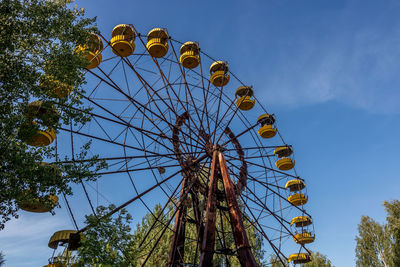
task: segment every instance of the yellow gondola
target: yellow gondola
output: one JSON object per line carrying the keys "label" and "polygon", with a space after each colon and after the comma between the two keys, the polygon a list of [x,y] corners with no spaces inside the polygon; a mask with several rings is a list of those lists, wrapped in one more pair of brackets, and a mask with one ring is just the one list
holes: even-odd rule
{"label": "yellow gondola", "polygon": [[274,127],[273,126],[273,125],[275,122],[273,115],[269,114],[263,114],[259,116],[257,120],[257,123],[261,124],[261,126],[259,130],[258,129],[258,134],[263,138],[271,138],[275,136],[277,132],[276,128]]}
{"label": "yellow gondola", "polygon": [[308,196],[304,196],[306,195],[299,193],[295,193],[297,194],[293,194],[288,197],[288,201],[292,204],[296,206],[298,206],[306,204],[308,200]]}
{"label": "yellow gondola", "polygon": [[72,91],[73,87],[72,86],[65,83],[61,82],[50,75],[45,74],[40,77],[39,81],[39,85],[48,89],[48,95],[53,97],[64,98],[68,96]]}
{"label": "yellow gondola", "polygon": [[102,60],[102,57],[101,52],[103,49],[103,44],[101,38],[97,35],[93,33],[91,33],[90,37],[87,43],[83,45],[79,45],[75,50],[75,52],[80,53],[87,58],[89,64],[86,69],[92,69],[98,67]]}
{"label": "yellow gondola", "polygon": [[57,206],[58,202],[58,198],[56,195],[52,195],[52,194],[42,197],[29,200],[23,199],[28,195],[32,193],[28,190],[24,191],[26,192],[23,192],[20,200],[17,200],[17,204],[20,209],[30,212],[39,213],[50,212],[53,208]]}
{"label": "yellow gondola", "polygon": [[32,121],[36,119],[39,119],[44,125],[53,126],[58,122],[60,115],[60,114],[57,110],[51,103],[38,100],[39,101],[35,101],[28,104],[25,111],[25,117],[26,117],[28,121]]}
{"label": "yellow gondola", "polygon": [[280,170],[285,171],[292,169],[295,165],[295,161],[292,161],[292,159],[288,157],[287,158],[283,158],[279,159],[275,162],[276,167]]}
{"label": "yellow gondola", "polygon": [[288,189],[292,192],[299,191],[305,188],[305,184],[302,180],[298,179],[294,179],[289,181],[285,184],[285,189]]}
{"label": "yellow gondola", "polygon": [[49,260],[49,264],[44,266],[45,267],[75,267],[79,266],[77,262],[79,259],[76,257],[70,255],[72,255],[72,251],[69,249],[64,249],[64,251],[63,253],[56,256],[51,257]]}
{"label": "yellow gondola", "polygon": [[292,148],[290,146],[284,145],[286,146],[280,146],[275,148],[274,153],[275,156],[276,154],[279,158],[288,157],[293,153],[293,152]]}
{"label": "yellow gondola", "polygon": [[43,146],[47,146],[51,144],[55,140],[56,136],[54,129],[47,129],[44,131],[38,131],[36,135],[37,136],[34,136],[28,144],[32,146],[40,147]]}
{"label": "yellow gondola", "polygon": [[227,63],[222,61],[215,61],[210,67],[210,76],[211,74],[210,81],[211,83],[216,86],[224,86],[229,82],[230,78],[230,76],[228,72],[229,70]]}
{"label": "yellow gondola", "polygon": [[184,68],[192,69],[198,66],[200,62],[200,58],[199,54],[200,52],[198,44],[194,42],[190,41],[183,44],[180,49],[180,62]]}
{"label": "yellow gondola", "polygon": [[[35,101],[28,104],[26,108],[25,115],[27,121],[20,127],[19,132],[22,138],[28,145],[35,146],[48,146],[54,141],[56,137],[56,133],[52,127],[58,122],[59,118],[59,114],[57,110],[49,103],[41,101]],[[41,125],[49,127],[45,130],[42,130],[37,127],[38,123],[35,121],[38,120]]]}
{"label": "yellow gondola", "polygon": [[302,245],[314,242],[315,238],[315,235],[311,235],[313,234],[309,232],[304,232],[302,233],[296,233],[293,237],[294,241],[299,244],[303,244]]}
{"label": "yellow gondola", "polygon": [[112,31],[112,38],[110,42],[113,53],[117,55],[122,57],[126,57],[130,55],[134,52],[135,48],[135,43],[134,43],[136,36],[133,27],[129,25],[125,24],[120,24],[116,26],[115,26],[113,30]]}
{"label": "yellow gondola", "polygon": [[236,102],[236,105],[239,109],[247,111],[253,108],[255,104],[255,100],[253,99],[252,98],[254,94],[252,87],[246,86],[240,86],[236,91],[235,96],[238,97],[239,97]]}
{"label": "yellow gondola", "polygon": [[289,156],[291,155],[293,151],[292,150],[289,146],[281,146],[274,149],[274,155],[277,155],[279,159],[275,162],[275,166],[276,165],[278,169],[285,171],[292,169],[294,167],[295,163]]}
{"label": "yellow gondola", "polygon": [[45,130],[40,130],[36,128],[36,123],[37,122],[34,121],[23,124],[19,130],[20,133],[23,132],[21,135],[22,140],[31,146],[41,147],[42,146],[46,146],[50,145],[55,139],[56,137],[56,133],[53,128],[49,128]]}
{"label": "yellow gondola", "polygon": [[48,244],[48,247],[52,249],[56,249],[60,244],[63,244],[68,243],[72,235],[77,234],[77,231],[73,230],[62,230],[54,233],[51,237]]}
{"label": "yellow gondola", "polygon": [[306,216],[297,216],[299,217],[294,217],[291,221],[290,225],[296,224],[294,225],[297,227],[304,227],[308,226],[312,224],[312,219],[310,217]]}
{"label": "yellow gondola", "polygon": [[292,262],[292,260],[294,264],[301,264],[310,262],[312,259],[311,260],[311,255],[307,253],[294,253],[296,254],[291,254],[288,259],[289,262]]}
{"label": "yellow gondola", "polygon": [[166,30],[159,28],[154,28],[148,33],[147,40],[147,44],[146,46],[148,51],[150,55],[156,58],[160,58],[166,55],[168,51],[169,48],[168,43],[169,36]]}

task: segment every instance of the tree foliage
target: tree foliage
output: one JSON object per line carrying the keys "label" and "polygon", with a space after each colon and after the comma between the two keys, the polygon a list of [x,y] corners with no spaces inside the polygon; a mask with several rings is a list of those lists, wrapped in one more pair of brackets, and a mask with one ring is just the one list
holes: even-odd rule
{"label": "tree foliage", "polygon": [[308,263],[300,265],[303,267],[333,267],[333,266],[330,260],[324,255],[318,252],[312,252],[311,255],[312,261]]}
{"label": "tree foliage", "polygon": [[111,205],[107,208],[101,206],[96,209],[96,215],[90,215],[86,216],[86,223],[93,226],[84,232],[84,234],[81,239],[81,246],[78,251],[79,258],[78,262],[80,266],[132,266],[129,251],[130,251],[131,241],[132,237],[130,225],[132,218],[130,214],[125,210],[123,208],[115,217],[106,217],[99,221],[98,219],[116,207]]}
{"label": "tree foliage", "polygon": [[5,261],[5,258],[3,252],[0,252],[0,267],[4,265]]}
{"label": "tree foliage", "polygon": [[[80,182],[83,178],[94,179],[93,169],[105,167],[97,164],[96,159],[79,165],[73,163],[55,166],[64,173],[62,177],[55,175],[54,170],[55,165],[49,166],[40,163],[55,161],[56,153],[54,146],[42,147],[36,147],[28,146],[24,141],[30,138],[39,130],[50,128],[57,129],[62,123],[75,125],[84,123],[89,119],[78,96],[84,92],[82,88],[84,81],[82,70],[88,63],[82,56],[73,52],[76,45],[84,43],[91,31],[96,30],[92,25],[95,20],[84,18],[84,9],[70,8],[68,0],[49,1],[43,0],[1,0],[0,5],[0,131],[1,137],[0,142],[0,231],[11,217],[17,217],[18,207],[15,200],[22,197],[26,200],[41,199],[45,195],[62,193],[71,194],[68,182]],[[59,113],[56,119],[37,119],[33,125],[29,113],[28,103],[39,99],[49,107],[55,107]],[[73,92],[67,97],[61,98],[54,95],[54,85],[45,82],[50,76],[58,85],[63,84],[71,87]],[[85,151],[89,148],[85,146],[77,153],[76,158],[88,157]]]}
{"label": "tree foliage", "polygon": [[[166,266],[173,233],[172,230],[172,224],[169,224],[173,211],[172,206],[169,206],[166,213],[162,213],[162,207],[158,203],[150,214],[150,212],[145,215],[140,223],[138,223],[134,232],[131,244],[132,246],[132,253],[134,262],[139,266],[144,262],[150,251],[156,243],[158,243],[153,253],[146,262],[146,265],[151,266]],[[166,225],[169,225],[164,234],[160,237],[160,234]],[[146,235],[148,235],[145,242],[141,243]],[[154,227],[152,231],[149,231],[152,226]],[[158,241],[159,237],[162,238]],[[158,218],[158,221],[155,219]]]}
{"label": "tree foliage", "polygon": [[398,200],[394,200],[390,202],[386,201],[385,200],[384,205],[387,215],[386,219],[387,223],[387,228],[390,234],[390,237],[392,241],[391,251],[392,257],[392,259],[394,266],[400,266],[400,201]]}
{"label": "tree foliage", "polygon": [[[269,262],[269,266],[274,267],[284,267],[289,265],[288,261],[284,259],[280,258],[282,259],[280,260],[276,255],[270,255]],[[283,265],[281,261],[282,260],[284,264]]]}
{"label": "tree foliage", "polygon": [[357,243],[356,248],[357,266],[400,266],[400,253],[399,249],[400,245],[400,201],[395,200],[391,202],[384,201],[384,206],[387,213],[386,222],[387,223],[381,224],[367,216],[362,216],[360,224],[358,226],[359,235],[355,238]]}

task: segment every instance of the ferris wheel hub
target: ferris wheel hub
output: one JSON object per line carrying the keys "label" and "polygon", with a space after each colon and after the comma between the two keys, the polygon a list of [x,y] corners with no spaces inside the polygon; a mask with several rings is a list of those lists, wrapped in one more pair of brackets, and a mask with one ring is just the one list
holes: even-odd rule
{"label": "ferris wheel hub", "polygon": [[212,158],[213,153],[216,149],[216,146],[214,144],[208,143],[206,145],[205,143],[204,149],[205,147],[205,151],[208,156],[208,157]]}

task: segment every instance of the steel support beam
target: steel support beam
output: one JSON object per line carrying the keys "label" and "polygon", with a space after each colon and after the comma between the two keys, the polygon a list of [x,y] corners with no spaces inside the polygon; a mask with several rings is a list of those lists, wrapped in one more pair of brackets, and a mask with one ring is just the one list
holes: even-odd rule
{"label": "steel support beam", "polygon": [[217,171],[218,161],[218,151],[215,150],[213,153],[211,172],[209,182],[209,188],[207,201],[206,216],[204,231],[203,241],[201,245],[201,253],[200,258],[199,267],[207,267],[212,266],[214,251],[215,244],[216,226],[216,213],[217,199],[216,195],[217,191],[218,169]]}
{"label": "steel support beam", "polygon": [[183,197],[187,192],[186,183],[187,185],[187,175],[183,175],[184,177],[182,183],[182,187],[180,195],[180,199],[178,205],[178,210],[175,218],[174,233],[172,239],[170,251],[168,261],[168,266],[180,266],[184,261],[184,249],[185,235],[186,213],[187,209],[185,204],[181,202],[183,202]]}
{"label": "steel support beam", "polygon": [[221,171],[222,178],[225,190],[226,200],[228,204],[230,220],[231,225],[233,234],[237,249],[238,257],[242,267],[254,267],[258,266],[255,259],[250,247],[246,232],[244,227],[243,220],[236,197],[235,189],[231,179],[228,172],[228,169],[224,155],[221,153],[219,153],[219,163]]}

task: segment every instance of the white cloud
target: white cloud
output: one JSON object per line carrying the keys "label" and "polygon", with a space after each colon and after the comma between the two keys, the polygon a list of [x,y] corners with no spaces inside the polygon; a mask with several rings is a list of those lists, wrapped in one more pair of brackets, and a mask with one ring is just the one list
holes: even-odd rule
{"label": "white cloud", "polygon": [[[400,94],[400,20],[393,17],[393,13],[386,18],[382,10],[373,13],[374,17],[365,18],[367,14],[357,14],[360,5],[354,4],[339,12],[337,16],[326,20],[322,20],[323,26],[306,32],[296,31],[292,36],[284,35],[288,39],[274,41],[282,44],[277,55],[273,55],[272,62],[265,62],[251,78],[263,92],[262,101],[270,105],[280,105],[297,106],[334,101],[339,102],[375,113],[400,113],[400,107],[399,103]],[[270,51],[264,52],[260,50],[256,53],[268,55],[275,53]],[[367,13],[371,11],[359,11]],[[358,19],[359,15],[364,19]]]}
{"label": "white cloud", "polygon": [[62,216],[52,216],[49,214],[34,214],[22,213],[19,219],[15,219],[7,223],[5,229],[0,232],[0,250],[4,252],[6,260],[6,266],[42,266],[46,264],[48,258],[52,255],[52,250],[46,246],[50,237],[54,232],[65,228],[65,227],[69,228],[69,221],[62,220]]}

